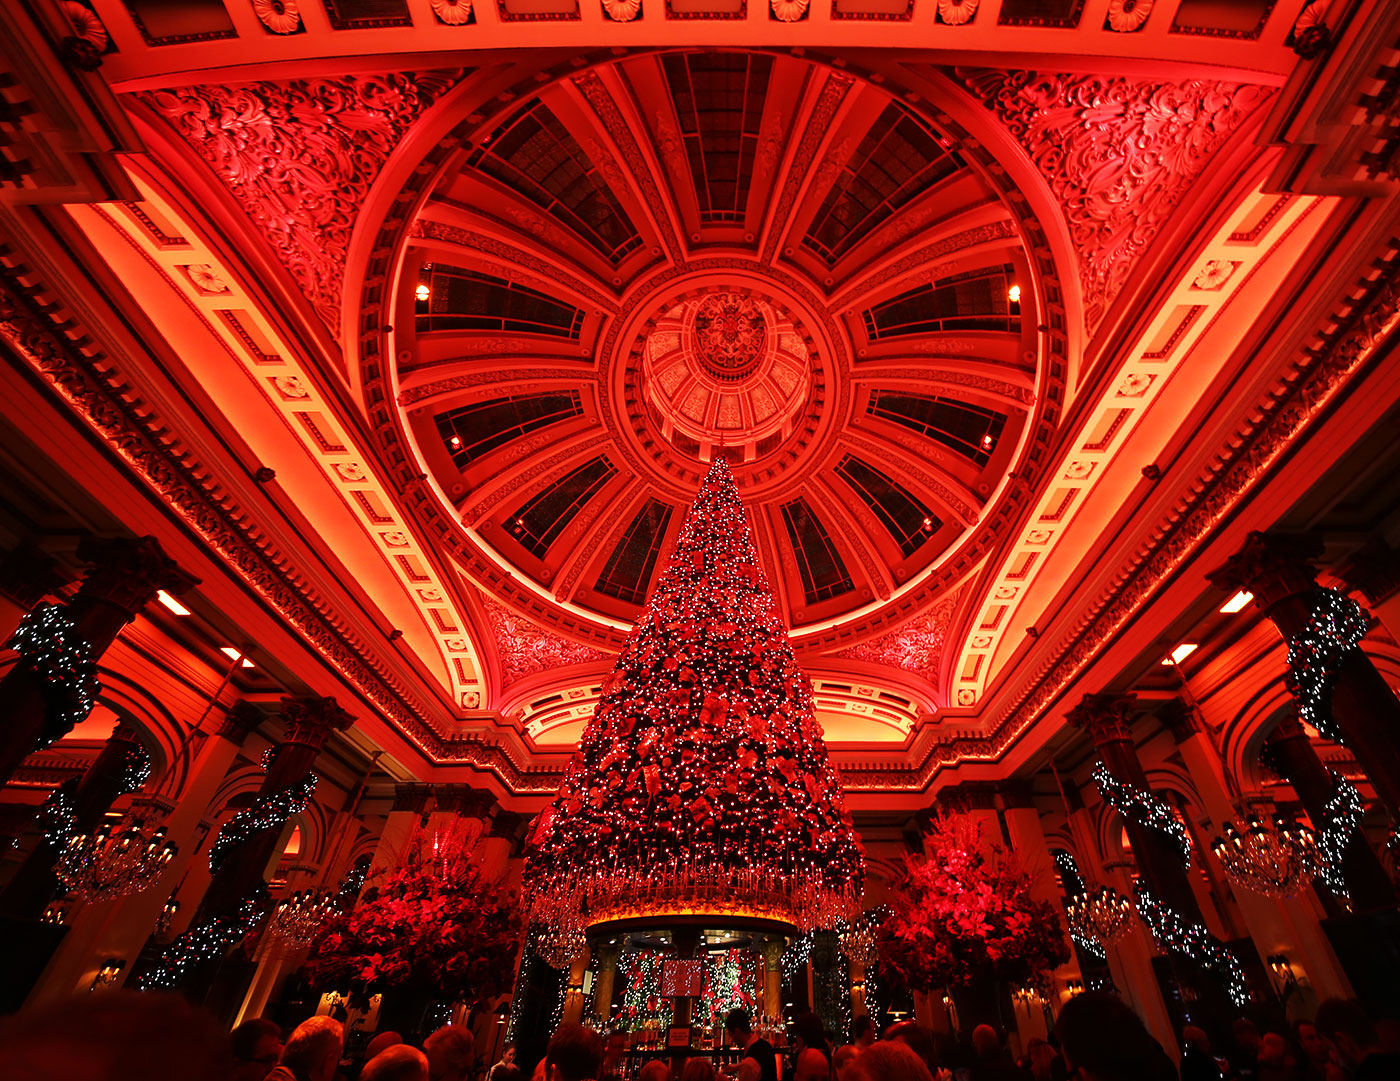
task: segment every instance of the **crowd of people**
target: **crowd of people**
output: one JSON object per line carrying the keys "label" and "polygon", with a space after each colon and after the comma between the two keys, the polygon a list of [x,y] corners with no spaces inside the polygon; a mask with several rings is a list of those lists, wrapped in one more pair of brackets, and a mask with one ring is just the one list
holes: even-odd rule
{"label": "crowd of people", "polygon": [[[961,1043],[905,1020],[879,1035],[869,1017],[856,1017],[848,1043],[834,1041],[814,1014],[802,1012],[793,1021],[785,1054],[753,1032],[748,1014],[736,1009],[725,1021],[731,1052],[725,1066],[704,1055],[641,1063],[635,1081],[1400,1081],[1400,1037],[1389,1028],[1378,1029],[1356,1001],[1328,1000],[1311,1021],[1296,1021],[1288,1032],[1263,1031],[1243,1017],[1235,1023],[1223,1053],[1200,1026],[1184,1027],[1180,1062],[1169,1056],[1131,1009],[1111,993],[1088,992],[1066,1002],[1049,1039],[1032,1039],[1016,1059],[991,1025],[977,1025]],[[209,1014],[178,997],[123,992],[88,996],[7,1019],[0,1026],[0,1081],[525,1081],[510,1047],[495,1064],[479,1059],[470,1030],[447,1024],[414,1045],[396,1032],[377,1032],[360,1053],[348,1054],[342,1024],[330,1016],[312,1016],[288,1033],[266,1019],[248,1020],[229,1033],[221,1031]],[[624,1081],[600,1034],[583,1024],[563,1024],[556,1030],[529,1081]]]}

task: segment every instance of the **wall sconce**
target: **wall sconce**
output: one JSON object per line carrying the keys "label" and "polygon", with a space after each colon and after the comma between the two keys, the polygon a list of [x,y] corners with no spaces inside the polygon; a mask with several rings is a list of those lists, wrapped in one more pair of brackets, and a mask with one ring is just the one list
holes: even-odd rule
{"label": "wall sconce", "polygon": [[1066,982],[1065,991],[1066,997],[1073,997],[1083,993],[1085,989],[1083,981],[1078,979],[1071,979]]}
{"label": "wall sconce", "polygon": [[164,905],[157,919],[155,930],[156,936],[164,938],[170,934],[173,920],[179,909],[180,903],[172,897]]}
{"label": "wall sconce", "polygon": [[66,922],[66,909],[63,903],[55,901],[46,906],[41,916],[42,922],[52,924],[61,925]]}
{"label": "wall sconce", "polygon": [[864,979],[852,980],[851,987],[852,992],[864,992],[866,987],[866,983]]}
{"label": "wall sconce", "polygon": [[1268,956],[1267,961],[1271,975],[1278,981],[1278,985],[1280,997],[1286,1001],[1289,995],[1297,989],[1298,983],[1297,977],[1286,954],[1280,953]]}
{"label": "wall sconce", "polygon": [[114,958],[109,958],[102,965],[95,976],[90,989],[94,991],[101,987],[109,986],[115,982],[125,965],[125,960]]}

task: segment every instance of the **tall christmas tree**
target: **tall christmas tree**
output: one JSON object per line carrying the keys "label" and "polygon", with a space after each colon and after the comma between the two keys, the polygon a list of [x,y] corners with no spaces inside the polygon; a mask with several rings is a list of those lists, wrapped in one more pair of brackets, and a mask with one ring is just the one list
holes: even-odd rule
{"label": "tall christmas tree", "polygon": [[688,913],[779,918],[803,928],[833,923],[859,899],[865,864],[814,714],[810,681],[800,669],[759,562],[728,465],[721,456],[711,467],[680,532],[675,549],[623,649],[554,802],[540,814],[529,837],[525,881],[533,917],[548,923],[593,924],[616,918]]}

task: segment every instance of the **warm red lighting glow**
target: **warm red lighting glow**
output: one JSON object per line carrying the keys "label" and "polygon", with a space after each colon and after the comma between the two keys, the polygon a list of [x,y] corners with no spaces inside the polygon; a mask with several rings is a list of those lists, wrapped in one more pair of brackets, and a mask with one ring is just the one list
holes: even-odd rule
{"label": "warm red lighting glow", "polygon": [[1019,304],[1021,300],[1021,287],[1017,284],[1012,284],[1007,291],[1008,300],[1014,304]]}
{"label": "warm red lighting glow", "polygon": [[430,298],[430,287],[425,283],[421,283],[416,286],[415,295],[418,302],[427,302]]}
{"label": "warm red lighting glow", "polygon": [[254,662],[244,655],[243,651],[231,646],[225,646],[220,648],[221,652],[230,658],[230,660],[241,661],[241,666],[245,668],[251,668],[255,667]]}
{"label": "warm red lighting glow", "polygon": [[1198,648],[1198,644],[1194,643],[1182,643],[1175,648],[1168,657],[1163,659],[1162,664],[1169,666],[1178,664]]}
{"label": "warm red lighting glow", "polygon": [[1237,613],[1244,609],[1253,599],[1253,593],[1241,590],[1236,593],[1219,609],[1219,613],[1230,614]]}
{"label": "warm red lighting glow", "polygon": [[159,602],[175,615],[180,616],[187,616],[191,614],[191,611],[179,601],[164,590],[159,590],[157,596]]}

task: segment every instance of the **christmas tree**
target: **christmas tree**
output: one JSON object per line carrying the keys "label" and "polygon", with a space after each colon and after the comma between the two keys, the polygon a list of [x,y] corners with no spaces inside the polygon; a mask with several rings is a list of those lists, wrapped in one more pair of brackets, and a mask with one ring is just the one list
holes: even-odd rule
{"label": "christmas tree", "polygon": [[719,457],[710,468],[656,587],[625,645],[553,803],[540,814],[529,836],[525,880],[534,918],[549,922],[599,923],[607,919],[681,912],[780,918],[801,926],[829,925],[849,910],[860,894],[864,861],[814,714],[810,682],[798,664],[759,562],[727,462]]}

